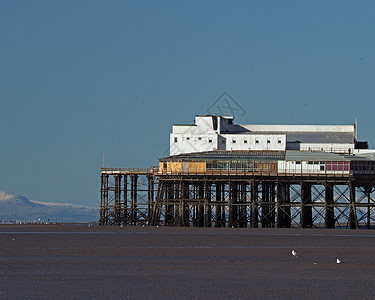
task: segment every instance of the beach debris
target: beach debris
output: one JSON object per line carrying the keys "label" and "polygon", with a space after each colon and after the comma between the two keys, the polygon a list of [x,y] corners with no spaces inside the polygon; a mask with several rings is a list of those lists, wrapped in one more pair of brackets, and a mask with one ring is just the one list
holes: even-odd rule
{"label": "beach debris", "polygon": [[298,257],[299,256],[299,252],[298,254],[294,249],[291,251],[291,253],[293,256],[294,257]]}

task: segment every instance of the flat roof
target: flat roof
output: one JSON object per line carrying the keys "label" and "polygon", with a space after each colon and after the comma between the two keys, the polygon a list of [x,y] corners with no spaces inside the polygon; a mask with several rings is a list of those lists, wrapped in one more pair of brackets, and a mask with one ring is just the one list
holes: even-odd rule
{"label": "flat roof", "polygon": [[337,143],[354,144],[354,138],[352,133],[340,132],[329,132],[319,133],[313,132],[315,133],[309,132],[288,132],[286,134],[287,138],[287,142],[291,142],[312,143]]}
{"label": "flat roof", "polygon": [[285,160],[290,161],[368,161],[372,161],[372,160],[366,157],[358,155],[351,155],[347,154],[335,153],[319,151],[304,151],[292,150],[288,150],[287,152],[286,150],[286,155]]}
{"label": "flat roof", "polygon": [[160,159],[160,161],[165,161],[202,160],[255,160],[285,160],[285,151],[258,151],[236,150],[215,150],[213,151],[200,152],[192,153],[187,153],[166,157]]}

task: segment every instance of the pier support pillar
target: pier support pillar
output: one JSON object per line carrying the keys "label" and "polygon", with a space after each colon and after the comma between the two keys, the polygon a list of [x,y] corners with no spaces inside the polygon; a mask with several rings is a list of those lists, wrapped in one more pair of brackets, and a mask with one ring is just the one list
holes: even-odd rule
{"label": "pier support pillar", "polygon": [[263,228],[270,228],[274,227],[275,223],[275,209],[274,205],[275,199],[275,191],[274,184],[269,182],[263,182],[262,185],[262,216],[261,223]]}
{"label": "pier support pillar", "polygon": [[190,225],[190,221],[189,202],[188,204],[189,198],[189,182],[183,181],[181,183],[181,193],[182,197],[180,206],[181,214],[181,222],[182,226],[187,227],[191,226]]}
{"label": "pier support pillar", "polygon": [[165,209],[165,223],[166,225],[170,225],[173,223],[174,215],[174,207],[173,203],[174,197],[174,182],[170,181],[168,181],[167,184],[167,193]]}
{"label": "pier support pillar", "polygon": [[229,196],[229,226],[232,227],[238,227],[238,219],[237,221],[238,215],[238,192],[237,183],[235,182],[230,182],[230,184],[229,189],[230,187]]}
{"label": "pier support pillar", "polygon": [[[152,208],[154,205],[154,179],[152,176],[148,175],[147,177],[148,187],[147,194],[148,192],[148,200],[147,219],[147,225],[150,225],[152,217]],[[124,197],[124,202],[126,203],[126,199]],[[125,206],[124,208],[126,212],[126,205]],[[126,185],[126,181],[124,183],[125,187]],[[126,180],[126,177],[125,178],[124,180]]]}
{"label": "pier support pillar", "polygon": [[301,185],[301,227],[304,228],[311,228],[312,226],[312,211],[311,190],[311,184],[302,182]]}
{"label": "pier support pillar", "polygon": [[250,216],[251,222],[251,227],[256,228],[258,227],[258,181],[257,183],[254,179],[251,184],[251,218]]}
{"label": "pier support pillar", "polygon": [[131,216],[130,220],[132,225],[136,225],[137,223],[137,185],[138,175],[136,174],[132,174],[130,175],[131,183]]}
{"label": "pier support pillar", "polygon": [[221,194],[222,184],[218,182],[216,182],[215,186],[216,190],[215,201],[216,199],[215,216],[215,227],[221,227],[221,207],[222,209],[221,200]]}
{"label": "pier support pillar", "polygon": [[199,182],[198,187],[199,202],[198,207],[197,215],[198,221],[198,227],[204,227],[204,211],[205,193],[205,183],[203,182]]}
{"label": "pier support pillar", "polygon": [[239,227],[241,228],[243,228],[247,227],[247,210],[246,191],[247,187],[246,183],[239,183],[239,201],[241,204],[238,209],[238,217]]}
{"label": "pier support pillar", "polygon": [[121,175],[115,174],[117,175],[114,175],[115,184],[114,191],[114,224],[116,225],[120,225],[122,218],[121,213],[122,209],[121,204],[121,183],[122,175]]}
{"label": "pier support pillar", "polygon": [[290,188],[289,184],[277,182],[277,201],[276,205],[277,213],[276,227],[279,228],[290,228],[291,226],[290,204]]}
{"label": "pier support pillar", "polygon": [[350,210],[349,217],[349,228],[352,229],[357,229],[358,227],[358,223],[356,211],[356,187],[351,183],[349,183],[350,197],[350,204],[349,206]]}
{"label": "pier support pillar", "polygon": [[372,186],[368,185],[365,188],[364,192],[367,197],[367,205],[368,203],[367,210],[367,229],[371,229],[371,208],[370,203],[371,205],[371,200]]}
{"label": "pier support pillar", "polygon": [[334,185],[331,183],[327,183],[326,181],[325,188],[325,228],[329,229],[333,229],[335,226],[334,207]]}
{"label": "pier support pillar", "polygon": [[211,227],[211,219],[212,215],[211,210],[211,205],[212,187],[211,182],[209,182],[205,181],[205,192],[204,211],[204,227]]}
{"label": "pier support pillar", "polygon": [[100,219],[99,224],[102,225],[109,225],[108,222],[108,181],[109,175],[107,174],[102,174],[101,177],[101,194],[100,213]]}

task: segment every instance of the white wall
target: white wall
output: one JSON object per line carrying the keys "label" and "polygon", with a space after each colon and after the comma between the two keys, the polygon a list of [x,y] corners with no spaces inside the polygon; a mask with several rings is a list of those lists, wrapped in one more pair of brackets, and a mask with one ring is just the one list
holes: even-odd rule
{"label": "white wall", "polygon": [[286,135],[280,134],[281,135],[263,134],[265,135],[259,134],[222,134],[223,139],[226,141],[225,146],[225,150],[265,150],[282,151],[286,149]]}
{"label": "white wall", "polygon": [[274,135],[266,134],[262,135],[236,134],[206,134],[184,133],[179,134],[175,133],[170,133],[170,155],[175,155],[183,153],[190,153],[216,150],[253,150],[263,151],[267,150],[274,151],[284,151],[286,146],[286,135]]}
{"label": "white wall", "polygon": [[188,133],[180,134],[170,133],[170,155],[177,155],[183,153],[192,153],[206,151],[212,151],[218,148],[218,134],[194,134]]}
{"label": "white wall", "polygon": [[302,174],[300,173],[308,174],[348,174],[351,172],[348,170],[327,171],[324,162],[322,163],[318,161],[314,162],[303,161],[299,161],[299,163],[296,162],[298,161],[278,161],[278,173],[293,174]]}
{"label": "white wall", "polygon": [[[299,163],[296,162],[298,161],[278,161],[278,172],[281,173],[288,173],[292,174],[303,173],[324,173],[325,171],[325,167],[324,168],[324,170],[321,170],[321,166],[320,162],[313,162],[313,164],[310,164],[306,161],[299,161]],[[322,164],[322,167],[326,165]]]}

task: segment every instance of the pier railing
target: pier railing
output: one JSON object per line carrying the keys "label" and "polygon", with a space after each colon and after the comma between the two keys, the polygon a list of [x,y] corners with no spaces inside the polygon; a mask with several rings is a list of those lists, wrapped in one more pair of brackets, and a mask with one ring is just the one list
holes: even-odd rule
{"label": "pier railing", "polygon": [[154,168],[152,167],[150,168],[101,168],[101,173],[104,174],[153,174],[154,172]]}
{"label": "pier railing", "polygon": [[208,176],[251,176],[255,175],[268,176],[299,176],[303,177],[308,176],[333,177],[348,177],[353,176],[353,172],[349,171],[315,171],[305,172],[280,171],[264,169],[243,170],[237,169],[227,170],[223,169],[193,170],[183,170],[185,171],[177,170],[173,171],[167,170],[161,170],[157,168],[152,169],[153,174],[158,176],[169,175],[178,175],[176,176],[185,175]]}

